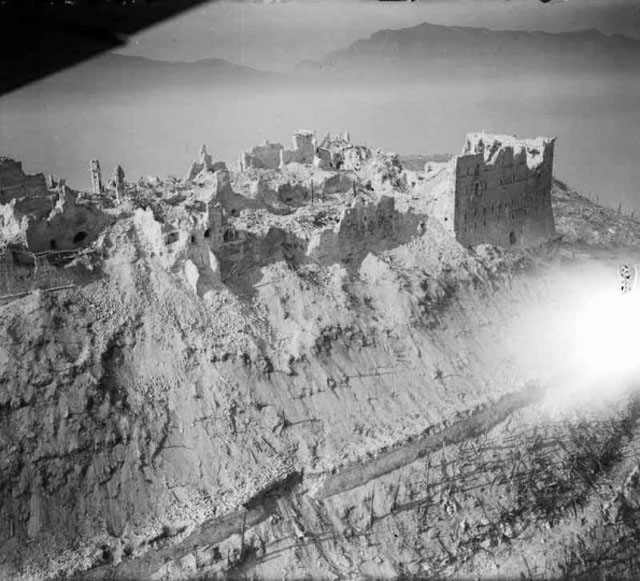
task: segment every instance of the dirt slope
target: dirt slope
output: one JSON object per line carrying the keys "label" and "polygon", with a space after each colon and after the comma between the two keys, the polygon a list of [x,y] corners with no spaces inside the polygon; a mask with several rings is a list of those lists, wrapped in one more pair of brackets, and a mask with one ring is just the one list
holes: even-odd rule
{"label": "dirt slope", "polygon": [[467,575],[551,576],[600,570],[632,575],[638,566],[632,548],[635,537],[637,404],[634,394],[616,394],[604,405],[560,406],[548,393],[558,389],[558,368],[540,369],[513,338],[527,313],[567,286],[566,268],[630,257],[639,231],[637,222],[600,209],[561,187],[555,193],[557,222],[569,239],[527,255],[501,255],[488,248],[469,253],[445,236],[432,221],[420,237],[367,255],[354,266],[335,261],[309,263],[286,259],[256,266],[260,281],[239,275],[213,292],[199,294],[152,252],[135,217],[121,220],[101,239],[102,269],[78,288],[57,293],[34,293],[0,308],[0,408],[1,486],[0,573],[4,577],[32,579],[74,575],[84,578],[184,578],[232,575],[265,578]]}

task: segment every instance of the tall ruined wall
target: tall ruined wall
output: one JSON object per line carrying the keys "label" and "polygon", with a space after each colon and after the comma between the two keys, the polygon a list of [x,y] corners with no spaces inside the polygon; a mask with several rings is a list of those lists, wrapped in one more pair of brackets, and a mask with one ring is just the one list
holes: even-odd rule
{"label": "tall ruined wall", "polygon": [[445,164],[429,173],[425,173],[425,180],[424,187],[429,197],[429,214],[440,222],[449,233],[454,234],[456,173],[456,164],[454,159],[450,162]]}
{"label": "tall ruined wall", "polygon": [[334,228],[325,230],[316,237],[312,238],[307,249],[307,255],[321,263],[330,263],[339,261],[350,267],[358,267],[369,253],[377,253],[407,242],[421,233],[420,224],[424,224],[426,217],[419,214],[399,212],[395,206],[395,198],[384,195],[377,201],[366,201],[358,197],[349,208],[345,209],[338,224]]}
{"label": "tall ruined wall", "polygon": [[276,144],[265,142],[264,144],[253,147],[250,151],[243,153],[240,160],[240,169],[243,171],[250,168],[265,169],[279,169],[281,161],[281,153],[283,150],[283,146],[277,143]]}
{"label": "tall ruined wall", "polygon": [[315,144],[315,140],[313,132],[304,130],[299,130],[292,136],[293,150],[282,150],[281,155],[281,161],[282,165],[294,162],[302,164],[312,164],[314,161],[316,148]]}
{"label": "tall ruined wall", "polygon": [[44,174],[26,175],[22,169],[22,163],[6,158],[0,158],[0,203],[6,203],[13,199],[18,198],[36,196],[45,196],[50,194]]}
{"label": "tall ruined wall", "polygon": [[552,177],[554,143],[553,139],[521,140],[491,136],[472,135],[467,137],[467,143],[463,155],[455,158],[455,208],[454,227],[458,241],[466,247],[487,242],[505,247],[536,244],[550,238],[555,232],[550,196]]}

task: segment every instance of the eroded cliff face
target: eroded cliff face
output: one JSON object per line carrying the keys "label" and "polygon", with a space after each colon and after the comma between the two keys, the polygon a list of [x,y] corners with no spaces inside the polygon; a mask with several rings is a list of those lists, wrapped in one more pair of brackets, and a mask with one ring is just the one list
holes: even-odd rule
{"label": "eroded cliff face", "polygon": [[[35,292],[0,308],[0,400],[1,492],[0,569],[5,577],[38,579],[50,576],[188,578],[231,574],[271,577],[492,573],[495,562],[516,574],[527,570],[505,547],[527,542],[525,516],[545,531],[536,503],[524,501],[531,488],[511,497],[514,476],[531,477],[537,466],[533,452],[517,464],[512,455],[527,439],[545,405],[539,385],[557,370],[537,368],[513,340],[522,316],[541,301],[566,288],[566,277],[553,264],[573,252],[573,246],[542,248],[535,254],[505,254],[494,248],[463,249],[441,225],[384,196],[302,208],[294,215],[271,216],[268,228],[259,220],[261,209],[250,209],[236,217],[221,213],[211,197],[184,200],[179,193],[168,207],[139,208],[105,228],[91,248],[100,258],[93,270],[77,269],[74,288],[53,293]],[[618,403],[619,412],[590,441],[594,447],[616,439],[632,449],[635,410]],[[554,456],[558,475],[570,465],[579,440],[573,440]],[[494,483],[486,462],[495,453],[494,463],[513,478]],[[588,472],[593,483],[610,462],[626,478],[624,464],[607,459]],[[567,478],[567,490],[579,487],[585,503],[593,501],[587,486]],[[484,488],[485,516],[469,490]],[[462,468],[473,461],[468,445],[480,446],[475,469]],[[482,560],[483,543],[495,550],[495,561]],[[559,571],[565,563],[558,554],[553,566]],[[551,432],[542,432],[542,442],[555,440]],[[487,504],[497,489],[502,500]],[[568,503],[569,491],[557,503]]]}

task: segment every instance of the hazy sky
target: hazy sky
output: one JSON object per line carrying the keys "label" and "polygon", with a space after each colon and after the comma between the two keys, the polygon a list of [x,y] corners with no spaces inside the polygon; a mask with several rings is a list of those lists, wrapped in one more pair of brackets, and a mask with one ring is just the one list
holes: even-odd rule
{"label": "hazy sky", "polygon": [[211,2],[133,37],[128,45],[119,52],[163,60],[194,60],[216,57],[259,68],[284,71],[306,58],[318,58],[332,50],[346,46],[358,38],[366,37],[379,29],[409,27],[426,21],[449,25],[479,26],[496,29],[525,29],[555,32],[596,27],[607,34],[620,33],[640,39],[640,0],[556,0],[546,3],[535,0],[425,0],[414,2],[387,2],[348,0],[307,0],[251,2],[222,1]]}

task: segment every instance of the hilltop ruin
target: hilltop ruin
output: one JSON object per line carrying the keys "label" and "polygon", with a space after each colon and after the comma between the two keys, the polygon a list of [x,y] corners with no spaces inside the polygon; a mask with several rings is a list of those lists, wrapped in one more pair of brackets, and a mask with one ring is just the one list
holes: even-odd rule
{"label": "hilltop ruin", "polygon": [[[603,553],[617,553],[623,539],[631,558],[638,527],[631,510],[637,508],[637,433],[630,431],[639,411],[625,396],[596,422],[597,413],[575,414],[573,387],[552,380],[581,362],[579,377],[587,378],[595,367],[564,349],[573,332],[571,305],[587,304],[595,289],[609,287],[608,265],[578,264],[589,250],[628,252],[640,243],[639,222],[591,203],[555,180],[552,218],[564,240],[532,252],[517,251],[553,232],[546,190],[552,162],[552,141],[471,134],[459,157],[405,165],[401,156],[360,145],[345,135],[313,138],[314,156],[272,167],[228,167],[203,147],[183,177],[131,179],[132,172],[109,167],[103,182],[98,163],[87,164],[94,191],[75,191],[58,178],[26,175],[18,162],[2,159],[2,263],[0,305],[0,371],[3,447],[0,577],[20,579],[81,578],[275,578],[385,576],[491,576],[498,569],[511,578],[536,570],[558,577],[568,571],[564,540],[575,533]],[[509,206],[483,224],[494,202]],[[485,244],[466,248],[489,237],[513,252]],[[555,402],[572,399],[565,420]],[[511,213],[511,206],[528,208],[523,217]]]}
{"label": "hilltop ruin", "polygon": [[127,182],[122,167],[117,166],[107,184],[103,184],[99,160],[92,160],[89,167],[93,192],[74,192],[61,180],[23,174],[21,163],[3,158],[0,162],[1,261],[5,272],[22,270],[24,280],[38,264],[69,261],[98,240],[109,226],[134,212],[143,238],[151,241],[155,252],[166,260],[167,268],[178,269],[198,293],[204,293],[247,266],[265,264],[283,257],[300,262],[321,259],[359,263],[367,253],[400,244],[422,235],[435,218],[443,228],[443,234],[465,247],[483,244],[520,248],[545,242],[555,234],[550,200],[554,139],[519,140],[510,136],[468,134],[462,154],[444,163],[427,163],[422,173],[403,169],[399,156],[353,143],[348,134],[317,140],[313,131],[300,130],[294,134],[292,150],[268,141],[242,154],[237,171],[229,170],[223,161],[214,161],[204,145],[183,180],[140,180],[136,183]]}

